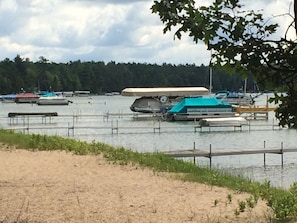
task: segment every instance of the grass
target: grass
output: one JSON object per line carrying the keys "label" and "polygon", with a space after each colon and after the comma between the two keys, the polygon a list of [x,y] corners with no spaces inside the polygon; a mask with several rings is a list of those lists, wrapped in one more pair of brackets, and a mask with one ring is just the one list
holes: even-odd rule
{"label": "grass", "polygon": [[[212,169],[198,167],[191,163],[165,156],[161,153],[143,153],[135,152],[122,148],[116,148],[103,143],[88,143],[71,139],[64,138],[57,136],[35,135],[28,135],[5,130],[0,130],[0,141],[9,146],[13,146],[17,149],[25,149],[35,151],[45,151],[62,150],[74,153],[80,155],[92,154],[94,155],[101,154],[110,162],[122,165],[130,164],[152,169],[153,171],[160,172],[178,173],[177,175],[181,180],[202,183],[210,185],[224,187],[241,192],[246,192],[251,194],[254,202],[260,198],[264,199],[274,212],[276,222],[297,222],[297,183],[292,184],[291,188],[287,190],[279,188],[271,187],[270,182],[260,183],[236,176],[232,176]],[[251,201],[247,200],[248,206],[251,206]],[[243,201],[240,210],[243,210]],[[228,197],[229,200],[232,201],[232,197]]]}

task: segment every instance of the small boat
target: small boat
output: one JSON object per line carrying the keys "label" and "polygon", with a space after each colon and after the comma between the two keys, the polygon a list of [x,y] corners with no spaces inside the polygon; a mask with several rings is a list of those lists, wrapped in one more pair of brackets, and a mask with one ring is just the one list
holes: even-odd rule
{"label": "small boat", "polygon": [[215,98],[216,98],[222,101],[227,102],[233,105],[242,105],[246,106],[249,105],[253,105],[255,102],[253,98],[253,97],[244,93],[240,93],[225,91],[219,91],[215,93]]}
{"label": "small boat", "polygon": [[200,126],[217,127],[224,127],[229,126],[236,127],[240,127],[243,125],[248,125],[248,121],[245,118],[241,117],[223,117],[219,118],[204,118],[198,121]]}
{"label": "small boat", "polygon": [[104,96],[117,96],[121,94],[118,92],[108,92],[104,94],[106,95]]}
{"label": "small boat", "polygon": [[125,88],[121,93],[122,96],[139,96],[133,103],[130,107],[130,110],[134,112],[149,113],[165,113],[171,108],[185,97],[196,96],[208,95],[209,93],[208,89],[204,87],[156,87],[152,88]]}
{"label": "small boat", "polygon": [[64,91],[66,92],[62,92],[62,95],[65,97],[73,97],[74,96],[74,92],[72,91]]}
{"label": "small boat", "polygon": [[199,120],[204,118],[223,117],[235,117],[237,113],[235,111],[234,107],[230,104],[219,100],[213,97],[195,97],[193,98],[185,98],[177,104],[170,109],[166,115],[166,120],[175,121]]}
{"label": "small boat", "polygon": [[79,89],[78,91],[74,91],[74,96],[81,97],[89,97],[90,95],[90,91],[86,90],[82,90],[80,91]]}
{"label": "small boat", "polygon": [[43,93],[39,98],[36,103],[38,105],[67,105],[69,104],[69,100],[63,96],[61,95],[56,95],[55,93],[49,92],[47,93]]}
{"label": "small boat", "polygon": [[40,96],[36,94],[30,93],[19,93],[21,94],[17,94],[15,100],[16,103],[36,103]]}
{"label": "small boat", "polygon": [[15,103],[16,95],[17,94],[6,94],[8,95],[4,95],[0,96],[0,101],[3,103]]}
{"label": "small boat", "polygon": [[166,113],[166,111],[167,111],[176,104],[184,98],[182,97],[172,97],[163,96],[159,97],[145,97],[137,98],[130,107],[130,110],[134,112],[149,113]]}

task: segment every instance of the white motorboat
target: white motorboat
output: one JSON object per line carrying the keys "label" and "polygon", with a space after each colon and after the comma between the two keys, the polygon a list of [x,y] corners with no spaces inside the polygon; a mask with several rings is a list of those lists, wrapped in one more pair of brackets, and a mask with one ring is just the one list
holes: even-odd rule
{"label": "white motorboat", "polygon": [[209,118],[205,118],[200,120],[199,122],[200,126],[207,126],[212,127],[210,126],[216,127],[233,126],[237,126],[248,125],[248,121],[245,118],[241,117],[237,116],[239,117],[227,117]]}
{"label": "white motorboat", "polygon": [[69,100],[66,98],[62,96],[58,96],[56,95],[54,96],[42,96],[37,100],[36,104],[39,105],[67,105],[69,104]]}

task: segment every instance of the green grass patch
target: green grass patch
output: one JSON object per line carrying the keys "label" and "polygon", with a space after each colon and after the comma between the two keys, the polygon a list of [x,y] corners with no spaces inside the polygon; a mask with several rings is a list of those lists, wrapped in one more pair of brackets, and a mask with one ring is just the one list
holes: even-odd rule
{"label": "green grass patch", "polygon": [[[297,222],[297,185],[295,182],[289,190],[279,188],[271,187],[269,182],[262,183],[253,182],[247,179],[222,173],[220,171],[207,168],[198,167],[192,163],[168,157],[161,153],[142,153],[136,152],[123,148],[116,148],[103,143],[95,143],[97,142],[88,143],[72,139],[55,136],[38,135],[34,134],[29,135],[5,130],[0,130],[0,142],[10,146],[13,146],[17,149],[25,149],[35,151],[52,151],[54,150],[65,151],[80,155],[92,154],[93,155],[102,154],[109,162],[124,165],[137,165],[142,167],[149,168],[156,172],[178,173],[177,175],[181,180],[202,183],[210,185],[224,187],[241,192],[247,192],[251,194],[255,202],[260,198],[266,200],[268,205],[274,212],[276,222]],[[247,203],[250,208],[251,206],[249,199]]]}

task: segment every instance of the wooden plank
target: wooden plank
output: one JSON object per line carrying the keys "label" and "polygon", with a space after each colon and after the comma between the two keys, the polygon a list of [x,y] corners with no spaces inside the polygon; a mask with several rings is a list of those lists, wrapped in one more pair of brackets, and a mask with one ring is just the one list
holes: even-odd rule
{"label": "wooden plank", "polygon": [[263,112],[261,113],[266,113],[270,111],[274,111],[277,107],[275,106],[271,107],[267,106],[239,106],[235,108],[238,113],[258,113]]}

